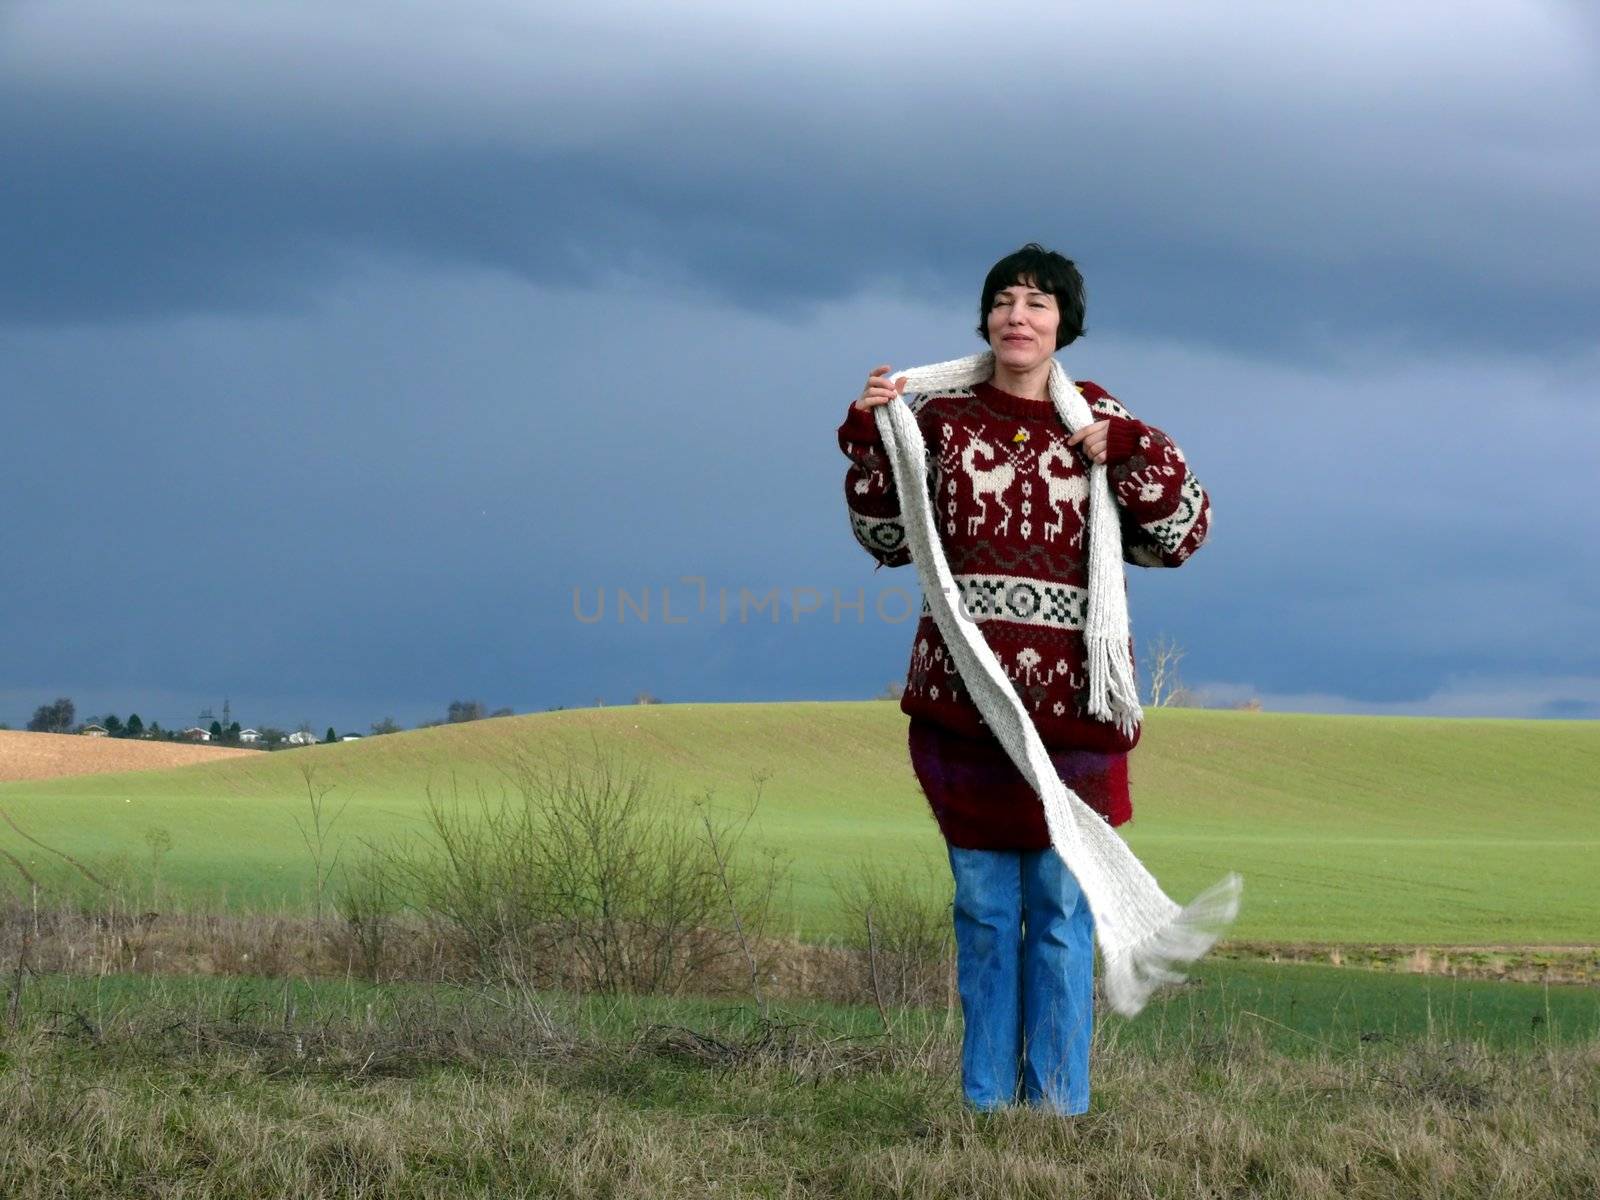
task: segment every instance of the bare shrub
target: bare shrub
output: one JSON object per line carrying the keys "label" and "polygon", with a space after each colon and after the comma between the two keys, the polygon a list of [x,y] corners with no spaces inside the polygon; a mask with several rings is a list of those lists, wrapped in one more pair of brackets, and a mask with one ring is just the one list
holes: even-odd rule
{"label": "bare shrub", "polygon": [[706,802],[697,812],[654,788],[646,771],[593,744],[592,758],[515,751],[505,765],[509,787],[493,802],[478,788],[476,806],[463,805],[453,783],[451,803],[428,791],[431,842],[382,852],[385,885],[406,892],[413,907],[457,945],[476,978],[603,993],[638,992],[675,994],[726,976],[732,966],[744,961],[752,987],[759,977],[772,904],[783,870],[772,854],[757,865],[734,853],[750,816],[736,822],[714,819]]}
{"label": "bare shrub", "polygon": [[396,931],[396,918],[402,905],[391,877],[391,870],[384,854],[369,847],[365,854],[343,868],[342,885],[334,895],[334,905],[344,923],[334,942],[354,962],[359,962],[362,974],[377,983],[392,977],[391,941]]}
{"label": "bare shrub", "polygon": [[328,847],[331,830],[342,816],[349,803],[348,798],[330,818],[327,814],[326,794],[336,785],[314,785],[315,765],[303,762],[299,769],[306,784],[311,818],[310,828],[296,816],[295,822],[313,862],[315,918],[318,937],[322,935],[327,883],[337,863],[342,848],[335,848],[331,860],[328,855]]}
{"label": "bare shrub", "polygon": [[833,888],[850,927],[849,943],[858,952],[855,961],[860,998],[874,1000],[881,1009],[949,1003],[953,992],[954,949],[951,913],[952,880],[930,860],[919,870],[888,871],[867,861],[858,862],[850,874],[833,879]]}
{"label": "bare shrub", "polygon": [[1428,1102],[1447,1109],[1481,1109],[1492,1105],[1503,1089],[1503,1064],[1481,1044],[1468,1042],[1452,1043],[1430,1037],[1404,1046],[1392,1061],[1374,1070],[1374,1078],[1389,1087],[1406,1102]]}

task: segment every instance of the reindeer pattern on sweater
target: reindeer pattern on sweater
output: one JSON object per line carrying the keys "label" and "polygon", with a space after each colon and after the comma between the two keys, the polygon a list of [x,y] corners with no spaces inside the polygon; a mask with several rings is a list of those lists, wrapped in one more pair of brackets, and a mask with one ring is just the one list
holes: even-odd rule
{"label": "reindeer pattern on sweater", "polygon": [[[1087,714],[1083,633],[1088,611],[1087,545],[1088,462],[1050,403],[1010,395],[985,383],[963,389],[906,396],[929,452],[924,480],[964,613],[977,623],[1050,749],[1130,750],[1138,741]],[[1121,519],[1124,561],[1145,567],[1179,567],[1206,540],[1210,522],[1210,501],[1176,443],[1161,430],[1137,420],[1117,399],[1089,380],[1077,384],[1096,418],[1109,421],[1106,464]],[[850,461],[845,480],[847,507],[855,539],[884,568],[910,563],[895,485],[872,412],[852,405],[838,431],[839,445]],[[982,737],[985,723],[964,688],[925,599],[913,639],[901,709],[956,732]]]}

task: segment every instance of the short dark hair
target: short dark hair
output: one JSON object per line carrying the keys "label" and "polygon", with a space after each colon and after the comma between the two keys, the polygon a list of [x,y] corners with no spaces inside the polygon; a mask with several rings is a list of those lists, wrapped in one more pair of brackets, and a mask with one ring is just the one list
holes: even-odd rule
{"label": "short dark hair", "polygon": [[1058,351],[1084,334],[1085,296],[1082,276],[1073,261],[1034,242],[1002,258],[989,272],[983,287],[977,332],[984,341],[988,341],[988,315],[996,294],[1007,287],[1027,281],[1040,290],[1055,297],[1060,314],[1056,343]]}

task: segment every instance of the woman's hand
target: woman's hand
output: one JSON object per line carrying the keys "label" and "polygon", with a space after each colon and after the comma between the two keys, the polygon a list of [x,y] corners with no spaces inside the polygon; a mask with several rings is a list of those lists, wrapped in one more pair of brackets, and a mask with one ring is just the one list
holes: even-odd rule
{"label": "woman's hand", "polygon": [[1081,441],[1084,454],[1094,463],[1102,463],[1106,462],[1108,435],[1110,424],[1109,420],[1100,420],[1084,426],[1070,436],[1067,442],[1068,446],[1077,446]]}
{"label": "woman's hand", "polygon": [[887,363],[874,368],[869,375],[866,385],[860,397],[854,402],[853,407],[866,411],[875,406],[887,403],[903,392],[905,380],[901,377],[891,385],[885,376],[891,369]]}

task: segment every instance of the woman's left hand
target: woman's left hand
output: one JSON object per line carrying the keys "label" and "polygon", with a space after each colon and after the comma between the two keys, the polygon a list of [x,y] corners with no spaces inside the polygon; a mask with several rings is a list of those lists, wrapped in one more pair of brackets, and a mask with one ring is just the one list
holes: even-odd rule
{"label": "woman's left hand", "polygon": [[1067,444],[1074,447],[1081,442],[1084,454],[1094,463],[1104,463],[1106,459],[1109,425],[1109,420],[1099,420],[1083,427],[1069,437]]}

